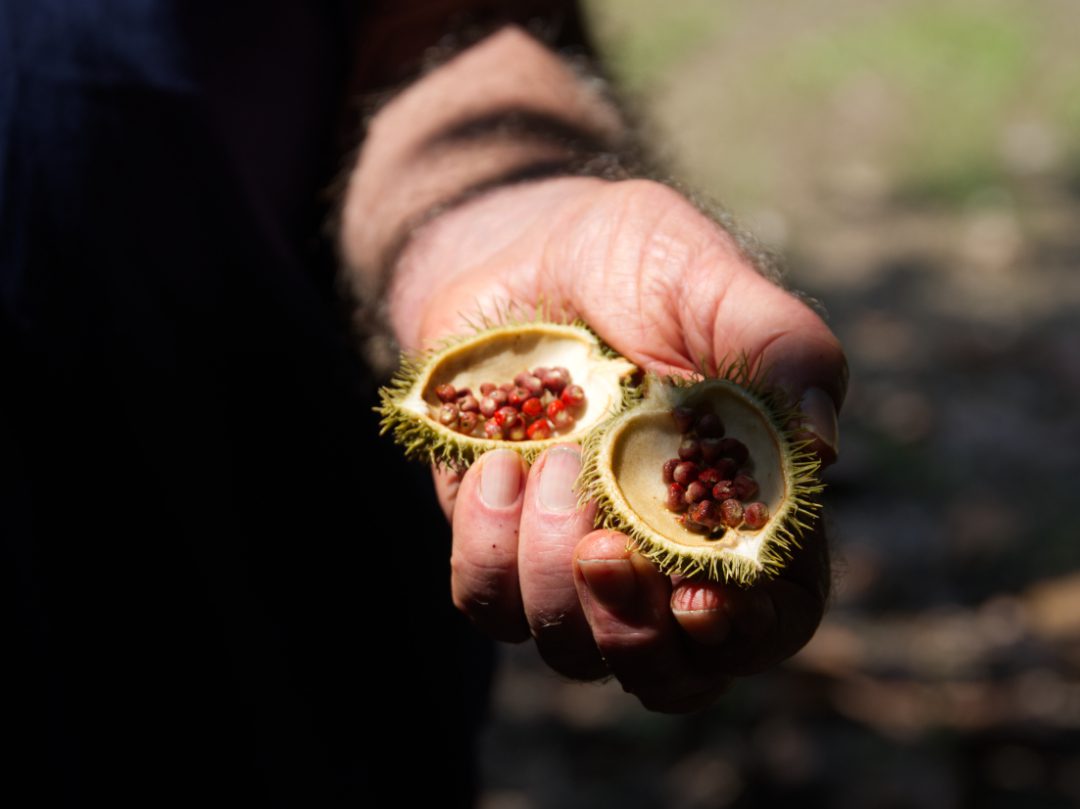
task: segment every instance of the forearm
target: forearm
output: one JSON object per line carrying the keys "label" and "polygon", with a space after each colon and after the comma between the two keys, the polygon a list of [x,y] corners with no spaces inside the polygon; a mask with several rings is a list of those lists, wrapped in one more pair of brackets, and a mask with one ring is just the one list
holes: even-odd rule
{"label": "forearm", "polygon": [[429,218],[482,191],[523,179],[572,173],[597,157],[627,150],[628,132],[616,107],[606,99],[597,84],[578,75],[559,56],[516,27],[507,27],[468,49],[397,96],[375,116],[348,185],[343,213],[341,245],[355,287],[368,297],[384,295],[397,258],[413,231]]}

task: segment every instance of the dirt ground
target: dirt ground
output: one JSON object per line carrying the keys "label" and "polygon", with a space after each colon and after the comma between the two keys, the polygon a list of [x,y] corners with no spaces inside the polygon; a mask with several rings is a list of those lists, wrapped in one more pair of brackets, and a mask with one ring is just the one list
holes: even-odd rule
{"label": "dirt ground", "polygon": [[828,472],[827,519],[835,556],[834,598],[825,621],[810,646],[776,671],[740,682],[715,709],[688,718],[649,715],[614,684],[572,684],[547,673],[530,647],[506,649],[484,753],[485,809],[768,807],[986,807],[1080,807],[1080,260],[1080,55],[1075,54],[1080,4],[1073,2],[781,2],[596,0],[590,4],[602,45],[622,82],[635,94],[651,133],[678,175],[717,197],[786,256],[789,283],[819,300],[848,353],[852,384],[842,417],[841,461]]}

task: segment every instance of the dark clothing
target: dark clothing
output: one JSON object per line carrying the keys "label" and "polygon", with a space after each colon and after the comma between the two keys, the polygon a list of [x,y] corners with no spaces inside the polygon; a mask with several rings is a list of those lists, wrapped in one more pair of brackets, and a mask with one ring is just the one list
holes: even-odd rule
{"label": "dark clothing", "polygon": [[217,3],[27,0],[0,4],[0,282],[4,385],[0,442],[4,669],[9,678],[0,725],[15,756],[2,788],[56,806],[225,802],[241,806],[382,806],[393,800],[439,796],[440,805],[465,804],[471,781],[471,741],[486,689],[488,649],[454,612],[448,594],[448,535],[424,469],[404,466],[396,449],[377,436],[372,380],[353,354],[335,295],[328,250],[319,240],[320,195],[342,158],[333,148],[356,20],[338,3]]}

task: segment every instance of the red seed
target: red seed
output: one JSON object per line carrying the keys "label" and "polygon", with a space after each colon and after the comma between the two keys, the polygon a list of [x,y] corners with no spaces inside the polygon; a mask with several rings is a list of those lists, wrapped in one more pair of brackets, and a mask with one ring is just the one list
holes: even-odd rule
{"label": "red seed", "polygon": [[459,403],[462,398],[473,395],[470,388],[464,388],[456,390],[456,397]]}
{"label": "red seed", "polygon": [[485,437],[492,440],[502,440],[504,436],[503,430],[493,418],[484,423],[484,429]]}
{"label": "red seed", "polygon": [[456,398],[456,390],[453,385],[447,383],[436,386],[434,393],[443,403],[452,403]]}
{"label": "red seed", "polygon": [[733,438],[721,438],[720,453],[723,457],[728,457],[735,461],[737,466],[741,466],[745,464],[748,459],[749,455],[747,447],[741,442]]}
{"label": "red seed", "polygon": [[476,412],[480,409],[478,400],[472,395],[468,394],[458,399],[457,404],[460,411],[465,412]]}
{"label": "red seed", "polygon": [[686,486],[686,490],[685,499],[688,504],[692,504],[697,503],[709,497],[710,489],[704,484],[697,479]]}
{"label": "red seed", "polygon": [[753,502],[746,506],[744,513],[744,519],[747,527],[753,530],[758,530],[762,528],[767,524],[769,517],[768,506],[762,502]]}
{"label": "red seed", "polygon": [[555,429],[563,429],[572,424],[574,420],[571,414],[567,411],[564,403],[560,400],[556,399],[548,404],[546,412]]}
{"label": "red seed", "polygon": [[440,409],[438,419],[440,424],[452,428],[456,428],[458,421],[458,410],[455,404],[449,403],[444,403]]}
{"label": "red seed", "polygon": [[685,461],[690,461],[698,459],[701,455],[701,447],[699,441],[694,438],[688,437],[683,439],[678,448],[678,456]]}
{"label": "red seed", "polygon": [[731,499],[736,499],[736,493],[731,480],[722,480],[714,485],[712,491],[712,496],[716,501],[721,502]]}
{"label": "red seed", "polygon": [[709,500],[705,500],[696,504],[691,511],[691,520],[710,529],[718,527],[721,523],[719,511],[716,502]]}
{"label": "red seed", "polygon": [[663,479],[665,483],[670,483],[674,481],[674,470],[682,461],[676,457],[665,462],[663,466]]}
{"label": "red seed", "polygon": [[534,396],[538,396],[542,395],[544,388],[542,381],[538,377],[530,376],[522,387],[526,388]]}
{"label": "red seed", "polygon": [[698,464],[682,461],[673,469],[673,480],[685,486],[697,479],[699,472]]}
{"label": "red seed", "polygon": [[680,433],[686,433],[692,428],[695,419],[694,412],[691,408],[683,406],[677,406],[670,411]]}
{"label": "red seed", "polygon": [[744,510],[741,503],[734,499],[729,499],[722,502],[720,506],[721,520],[726,527],[737,528],[743,522]]}
{"label": "red seed", "polygon": [[462,434],[470,435],[474,432],[480,420],[479,415],[475,412],[461,412],[459,419],[458,429]]}
{"label": "red seed", "polygon": [[508,395],[508,404],[519,408],[525,401],[531,397],[531,393],[526,389],[521,387],[516,387]]}
{"label": "red seed", "polygon": [[711,463],[721,456],[721,439],[716,437],[705,437],[700,440],[702,455],[705,461]]}
{"label": "red seed", "polygon": [[710,489],[722,480],[722,479],[719,473],[715,468],[707,467],[700,471],[698,478],[701,482],[708,486]]}
{"label": "red seed", "polygon": [[497,411],[492,418],[496,424],[506,432],[520,420],[520,415],[516,408],[509,406],[504,406]]}
{"label": "red seed", "polygon": [[542,381],[537,377],[528,373],[523,373],[515,377],[515,381],[518,386],[527,390],[533,396],[540,396],[544,389]]}
{"label": "red seed", "polygon": [[528,438],[532,440],[545,440],[551,437],[552,433],[551,425],[545,417],[532,422],[527,429]]}
{"label": "red seed", "polygon": [[563,368],[550,368],[547,372],[541,379],[545,388],[557,394],[566,387],[570,380],[569,372]]}
{"label": "red seed", "polygon": [[738,499],[744,502],[750,500],[757,495],[759,488],[757,483],[751,476],[744,474],[738,474],[733,481],[733,487],[736,493]]}
{"label": "red seed", "polygon": [[737,473],[738,469],[735,462],[728,458],[723,458],[714,462],[712,465],[717,471],[720,476],[721,480],[733,480]]}
{"label": "red seed", "polygon": [[489,383],[482,383],[479,388],[482,395],[487,396],[498,388],[494,383],[487,382]]}
{"label": "red seed", "polygon": [[534,419],[541,415],[544,408],[539,398],[531,397],[523,402],[521,406],[521,410],[524,415],[530,419]]}
{"label": "red seed", "polygon": [[536,377],[542,379],[546,376],[550,369],[546,367],[537,367],[532,370],[531,374]]}
{"label": "red seed", "polygon": [[516,387],[513,383],[507,382],[505,383],[501,383],[498,387],[499,390],[508,395]]}
{"label": "red seed", "polygon": [[500,406],[490,394],[482,398],[479,403],[479,411],[484,417],[489,418],[493,416]]}
{"label": "red seed", "polygon": [[668,509],[677,512],[682,512],[686,507],[685,495],[686,489],[678,483],[673,482],[668,486],[666,505]]}
{"label": "red seed", "polygon": [[561,400],[569,407],[577,407],[584,403],[585,399],[585,390],[579,385],[569,385],[562,391]]}
{"label": "red seed", "polygon": [[500,407],[508,403],[508,393],[500,388],[487,395]]}
{"label": "red seed", "polygon": [[706,413],[698,418],[696,425],[696,430],[699,436],[712,438],[721,437],[724,433],[724,426],[720,418],[715,413]]}
{"label": "red seed", "polygon": [[527,429],[524,422],[520,419],[508,428],[506,434],[507,439],[513,441],[522,441],[526,439],[527,435]]}

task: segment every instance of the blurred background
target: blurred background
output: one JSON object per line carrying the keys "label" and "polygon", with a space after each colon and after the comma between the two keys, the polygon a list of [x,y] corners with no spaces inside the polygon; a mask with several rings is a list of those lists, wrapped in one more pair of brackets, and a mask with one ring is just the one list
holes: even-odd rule
{"label": "blurred background", "polygon": [[602,52],[643,116],[648,134],[677,176],[720,201],[787,260],[789,284],[820,300],[851,362],[851,388],[842,418],[841,462],[828,472],[827,519],[835,552],[834,600],[818,635],[802,653],[774,672],[739,682],[723,702],[701,716],[670,717],[647,714],[615,684],[572,685],[547,672],[530,647],[505,648],[492,723],[484,744],[485,809],[765,807],[1080,807],[1080,235],[1080,2],[1073,0],[835,0],[827,3],[784,0],[590,0],[586,3]]}

